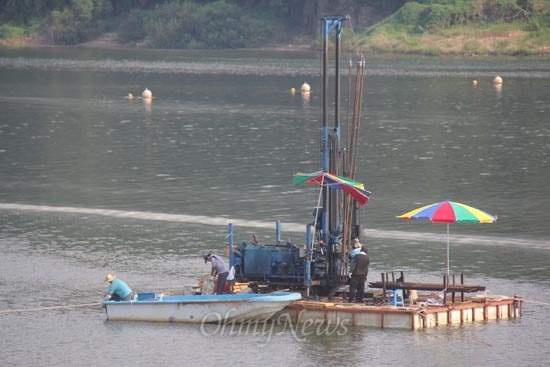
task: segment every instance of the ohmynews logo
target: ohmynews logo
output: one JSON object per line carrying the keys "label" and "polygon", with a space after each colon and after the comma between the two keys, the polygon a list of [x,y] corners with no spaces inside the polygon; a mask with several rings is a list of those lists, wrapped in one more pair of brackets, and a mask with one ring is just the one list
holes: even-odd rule
{"label": "ohmynews logo", "polygon": [[[337,318],[329,321],[307,319],[306,321],[299,323],[292,319],[289,313],[281,313],[276,318],[267,320],[251,319],[236,319],[230,315],[236,310],[232,309],[224,315],[217,313],[211,313],[205,316],[201,324],[201,333],[206,336],[217,335],[227,335],[231,336],[244,335],[261,336],[267,338],[265,343],[258,346],[262,347],[266,346],[271,340],[272,336],[280,336],[289,332],[296,341],[305,341],[308,336],[327,336],[334,335],[341,336],[347,333],[350,320]],[[303,311],[301,311],[296,319],[299,320]]]}

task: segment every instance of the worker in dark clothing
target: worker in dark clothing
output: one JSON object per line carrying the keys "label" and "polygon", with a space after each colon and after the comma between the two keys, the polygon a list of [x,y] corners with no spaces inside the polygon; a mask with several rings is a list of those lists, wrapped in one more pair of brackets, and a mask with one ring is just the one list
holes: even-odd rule
{"label": "worker in dark clothing", "polygon": [[359,253],[352,258],[351,266],[349,271],[350,281],[350,285],[348,298],[348,302],[353,302],[354,298],[358,303],[363,303],[363,301],[365,290],[365,283],[367,279],[368,271],[369,259],[366,247],[363,247]]}

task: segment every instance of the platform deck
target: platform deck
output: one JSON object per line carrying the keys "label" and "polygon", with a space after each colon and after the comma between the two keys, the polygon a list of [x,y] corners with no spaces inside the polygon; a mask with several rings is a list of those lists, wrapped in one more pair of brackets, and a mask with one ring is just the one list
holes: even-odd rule
{"label": "platform deck", "polygon": [[345,303],[341,301],[328,302],[302,301],[296,302],[286,307],[281,313],[286,313],[295,322],[299,323],[306,322],[310,323],[321,322],[336,325],[362,326],[385,329],[401,329],[416,330],[436,327],[461,325],[469,323],[513,319],[521,317],[523,302],[520,297],[492,296],[476,296],[464,302],[456,303],[448,303],[444,305],[429,305],[425,303],[404,306],[372,305],[353,303]]}

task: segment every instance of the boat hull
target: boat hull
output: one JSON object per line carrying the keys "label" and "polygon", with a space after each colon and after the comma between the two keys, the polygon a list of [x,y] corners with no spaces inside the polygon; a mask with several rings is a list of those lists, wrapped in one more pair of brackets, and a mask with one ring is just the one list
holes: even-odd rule
{"label": "boat hull", "polygon": [[139,294],[137,300],[131,301],[107,301],[103,303],[107,313],[107,319],[112,320],[165,322],[205,323],[236,322],[250,320],[257,320],[262,321],[268,319],[291,303],[301,299],[301,295],[297,293],[285,292],[278,292],[270,295],[256,294],[193,295],[179,295],[165,296],[152,293],[146,294]]}

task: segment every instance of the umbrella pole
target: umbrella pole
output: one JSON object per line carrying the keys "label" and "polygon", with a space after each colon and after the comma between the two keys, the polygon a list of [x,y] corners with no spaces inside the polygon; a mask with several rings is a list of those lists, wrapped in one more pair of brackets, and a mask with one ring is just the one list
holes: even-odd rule
{"label": "umbrella pole", "polygon": [[[320,204],[321,206],[321,200],[323,192],[323,184],[321,184],[320,187],[320,191],[319,196],[316,207],[315,208],[315,217],[314,224],[316,230]],[[314,239],[312,237],[312,245],[313,243]]]}
{"label": "umbrella pole", "polygon": [[450,272],[449,263],[449,223],[447,223],[447,279],[449,279]]}

